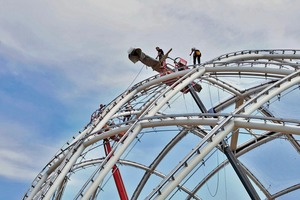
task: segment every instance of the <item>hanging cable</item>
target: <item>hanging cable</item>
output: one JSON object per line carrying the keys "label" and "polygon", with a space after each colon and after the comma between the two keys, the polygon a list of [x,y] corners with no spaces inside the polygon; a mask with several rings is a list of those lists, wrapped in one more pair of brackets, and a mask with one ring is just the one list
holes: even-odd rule
{"label": "hanging cable", "polygon": [[210,100],[211,108],[213,108],[213,104],[212,99],[211,88],[210,90],[211,86],[210,85],[212,84],[208,83],[208,88]]}
{"label": "hanging cable", "polygon": [[[210,197],[215,197],[217,195],[219,187],[219,178],[220,180],[219,175],[219,171],[218,169],[217,176],[217,186],[215,191],[214,194],[213,194],[208,185],[207,180],[205,183],[206,186],[210,195],[212,196]],[[217,157],[217,162],[219,166],[219,162],[218,149],[217,149],[212,153],[213,155],[216,151],[217,155],[216,155]],[[204,170],[204,168],[202,168],[203,170],[204,175],[206,174]]]}
{"label": "hanging cable", "polygon": [[188,110],[186,102],[185,95],[183,94],[182,93],[183,97],[186,110],[187,113],[188,111]]}
{"label": "hanging cable", "polygon": [[[204,170],[205,162],[209,160],[212,156],[215,155],[216,151],[217,153],[217,162],[219,166],[220,163],[219,162],[218,149],[215,149],[210,155],[209,154],[205,160],[202,160],[202,162],[192,173],[182,184],[181,186],[184,186],[195,174],[201,167],[202,169],[205,177],[205,173],[206,174]],[[216,194],[212,194],[208,186],[208,184],[207,187],[211,196],[214,197],[215,197],[218,192],[219,184],[219,171],[217,174],[218,181],[217,182],[217,187],[215,193]],[[169,199],[172,199],[179,190],[180,192],[180,187],[177,188],[177,189],[172,195]],[[206,181],[205,184],[207,184],[207,183]]]}
{"label": "hanging cable", "polygon": [[[225,185],[224,183],[225,191],[225,199],[227,200],[228,198],[227,189],[228,191],[227,187],[227,183],[226,170],[226,166],[223,167],[224,171],[224,178],[225,180],[224,181]],[[222,159],[225,160],[225,158]],[[224,154],[223,155],[224,157]]]}
{"label": "hanging cable", "polygon": [[126,90],[128,90],[132,85],[140,74],[145,65],[143,65],[140,70],[136,76],[130,84]]}

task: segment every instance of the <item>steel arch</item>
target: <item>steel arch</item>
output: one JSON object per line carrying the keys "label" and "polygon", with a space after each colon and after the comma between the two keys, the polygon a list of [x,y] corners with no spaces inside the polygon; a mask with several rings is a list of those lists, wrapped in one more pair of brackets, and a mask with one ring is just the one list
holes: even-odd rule
{"label": "steel arch", "polygon": [[[121,168],[130,165],[145,170],[144,174],[130,193],[130,198],[163,199],[169,198],[176,194],[176,188],[182,189],[186,194],[187,199],[193,198],[200,199],[201,195],[197,193],[206,182],[216,173],[229,163],[225,159],[221,164],[215,166],[211,172],[191,188],[184,185],[185,178],[191,177],[191,172],[201,165],[203,160],[207,160],[212,151],[217,150],[223,153],[222,140],[230,141],[231,150],[237,159],[241,156],[280,136],[284,136],[299,154],[300,146],[295,136],[300,135],[299,116],[292,119],[277,117],[268,108],[269,102],[285,92],[299,87],[300,81],[299,61],[300,57],[299,50],[275,49],[277,50],[248,50],[230,53],[218,57],[199,66],[190,66],[187,70],[179,71],[163,76],[156,75],[138,83],[110,102],[101,113],[68,141],[55,155],[35,179],[23,199],[61,199],[64,195],[64,189],[70,185],[73,173],[87,165],[97,166],[80,187],[74,199],[85,199],[96,198],[102,183],[108,176],[113,166],[117,165]],[[146,129],[156,129],[160,127],[166,128],[170,127],[176,133],[161,150],[148,164],[133,160],[124,161],[124,156],[143,133]],[[210,106],[208,97],[200,92],[199,96],[209,110],[214,112],[200,113],[185,112],[182,108],[182,102],[186,95],[181,92],[193,82],[212,87],[214,91],[222,90],[223,99],[213,102],[215,104]],[[200,139],[196,145],[189,147],[190,151],[183,157],[177,158],[181,161],[166,173],[161,173],[157,168],[169,153],[178,146],[181,140],[191,134]],[[241,163],[243,170],[265,197],[271,199],[299,189],[299,182],[275,193],[270,192],[252,172],[246,166]],[[105,139],[109,139],[114,143],[112,151],[101,159],[93,154],[95,150],[100,152],[102,147],[101,142]],[[151,191],[145,191],[146,196],[141,196],[142,192],[152,176],[160,174],[161,181],[154,184]],[[238,137],[242,129],[247,131],[254,136],[245,143],[239,143]],[[257,84],[234,85],[231,81],[245,78],[256,80]],[[131,114],[131,120],[123,122],[123,117]],[[125,108],[128,104],[133,105],[133,109],[129,111]],[[90,160],[84,160],[88,156],[92,156]],[[166,84],[169,80],[173,84]]]}

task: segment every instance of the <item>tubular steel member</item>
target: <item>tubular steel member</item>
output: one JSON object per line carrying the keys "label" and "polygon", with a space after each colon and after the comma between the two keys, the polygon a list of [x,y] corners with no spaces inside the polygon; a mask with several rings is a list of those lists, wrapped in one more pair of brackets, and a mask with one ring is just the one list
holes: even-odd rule
{"label": "tubular steel member", "polygon": [[[100,198],[101,193],[110,192],[111,184],[102,184],[106,178],[112,174],[114,178],[114,199],[147,199],[184,199],[184,195],[189,199],[198,199],[206,194],[203,189],[204,185],[231,160],[234,166],[239,170],[236,174],[243,177],[244,183],[246,189],[241,191],[226,192],[226,197],[231,198],[237,193],[253,199],[274,199],[297,190],[300,186],[298,182],[293,185],[283,184],[281,190],[274,193],[274,188],[269,186],[249,169],[261,168],[258,162],[251,168],[239,160],[239,156],[244,155],[271,141],[278,141],[285,140],[282,145],[292,145],[296,151],[296,155],[300,148],[296,136],[300,135],[299,116],[295,114],[295,119],[289,120],[282,120],[281,112],[272,114],[271,110],[279,105],[284,106],[298,95],[300,80],[300,50],[247,50],[225,54],[198,66],[187,66],[187,62],[179,57],[174,59],[166,57],[174,61],[174,65],[170,64],[162,67],[160,60],[155,60],[142,53],[141,48],[131,52],[129,59],[134,62],[147,63],[154,71],[158,70],[158,74],[141,81],[125,91],[109,103],[101,115],[85,126],[83,131],[75,134],[54,156],[34,180],[23,198],[32,200],[69,199],[73,192],[78,192],[74,199],[88,200]],[[131,153],[130,160],[121,160],[122,155],[136,140],[146,145],[156,144],[159,148],[146,159],[135,156]],[[211,159],[208,155],[213,154],[216,148],[226,156],[220,166],[213,163],[206,168],[213,169],[202,178],[191,172],[203,163],[204,158]],[[161,132],[165,133],[171,128],[173,133],[162,142],[153,140],[139,140],[138,134],[161,126]],[[118,163],[131,163],[123,166],[135,167],[139,170],[144,170],[147,175],[142,177],[136,176],[127,182],[124,175],[130,173],[130,169],[123,171]],[[180,130],[187,130],[187,139],[199,138],[200,139],[185,147],[174,134]],[[128,124],[121,119],[127,113],[125,105],[130,103],[134,106],[134,111],[129,113],[134,115]],[[293,156],[291,159],[285,158],[287,162],[285,169],[293,171],[297,170],[297,165],[293,165],[295,161]],[[174,158],[166,156],[181,148],[187,148],[187,152]],[[272,168],[272,161],[278,159],[270,152],[263,156]],[[290,153],[289,148],[278,149],[274,147],[274,152],[281,151],[283,155]],[[246,130],[245,140],[237,138],[243,132],[234,132],[239,129]],[[171,163],[166,169],[162,169],[160,163],[166,163],[172,159],[173,167]],[[288,112],[297,106],[297,101],[293,102],[284,112]],[[201,94],[197,93],[194,83],[204,87]],[[156,137],[157,131],[149,131],[148,138]],[[134,146],[136,151],[144,151],[144,145]],[[231,182],[229,186],[241,185],[243,181]],[[82,185],[77,183],[78,177],[86,182]],[[112,121],[116,122],[115,126],[104,127]],[[86,170],[85,166],[93,166],[96,170]],[[194,109],[195,105],[197,114],[188,112]],[[220,199],[224,197],[223,193],[218,193]],[[163,179],[156,184],[155,179]],[[258,197],[253,189],[260,193]],[[186,109],[180,107],[186,104]],[[210,95],[205,95],[208,90]],[[135,188],[137,192],[132,193]]]}
{"label": "tubular steel member", "polygon": [[[120,200],[128,200],[128,197],[125,186],[123,182],[122,177],[120,171],[116,165],[117,164],[115,164],[112,169],[112,172],[115,183],[120,197]],[[105,139],[104,142],[104,148],[106,156],[111,152],[111,148],[110,143],[108,139]]]}
{"label": "tubular steel member", "polygon": [[224,153],[234,169],[239,178],[247,192],[251,198],[253,200],[260,200],[260,198],[258,194],[248,178],[245,172],[237,159],[234,155],[230,148],[225,142],[223,139],[223,145]]}

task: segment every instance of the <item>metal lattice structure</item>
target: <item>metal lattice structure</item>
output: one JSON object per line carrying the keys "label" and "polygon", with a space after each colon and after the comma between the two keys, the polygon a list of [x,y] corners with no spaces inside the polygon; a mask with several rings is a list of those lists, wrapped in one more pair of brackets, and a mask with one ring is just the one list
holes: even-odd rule
{"label": "metal lattice structure", "polygon": [[[284,177],[265,176],[273,167],[278,141],[281,145],[281,153],[288,153],[282,157],[289,158],[291,148],[293,152],[291,160],[282,162],[286,171],[292,172],[299,168],[299,154],[300,114],[298,107],[300,76],[299,62],[300,58],[300,50],[283,50],[247,50],[226,54],[198,66],[188,66],[183,70],[176,70],[166,75],[156,75],[136,84],[113,100],[100,112],[95,115],[84,129],[72,137],[55,155],[35,179],[23,199],[104,199],[108,196],[119,199],[203,199],[205,184],[215,179],[219,173],[227,167],[233,169],[246,193],[253,199],[274,199],[299,191],[300,179],[298,174],[293,174],[289,182],[273,183],[274,178],[280,180]],[[193,88],[193,84],[200,84],[203,90],[196,92]],[[218,164],[210,162],[218,157]],[[205,175],[199,172],[205,167]]]}

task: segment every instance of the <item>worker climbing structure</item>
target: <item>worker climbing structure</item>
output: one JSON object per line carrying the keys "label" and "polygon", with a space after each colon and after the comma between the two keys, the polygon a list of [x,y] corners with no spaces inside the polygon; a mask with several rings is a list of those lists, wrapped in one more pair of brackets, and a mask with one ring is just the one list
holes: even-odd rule
{"label": "worker climbing structure", "polygon": [[288,49],[256,50],[246,50],[225,54],[196,66],[190,65],[182,58],[170,59],[171,48],[163,59],[158,61],[145,54],[139,47],[129,51],[129,58],[136,66],[147,65],[157,72],[156,75],[137,83],[101,108],[101,112],[93,116],[88,124],[61,147],[36,177],[22,199],[82,199],[86,200],[95,199],[231,199],[242,194],[251,199],[267,199],[286,198],[300,194],[300,176],[297,172],[300,165],[300,108],[299,104],[300,90],[300,51]]}

